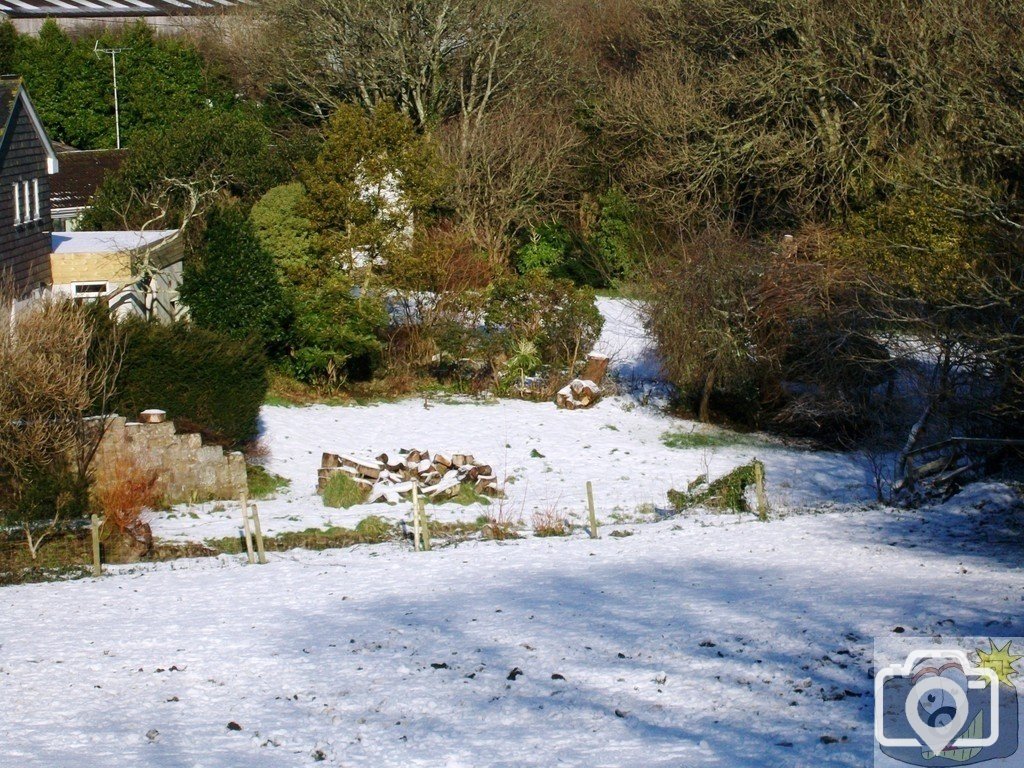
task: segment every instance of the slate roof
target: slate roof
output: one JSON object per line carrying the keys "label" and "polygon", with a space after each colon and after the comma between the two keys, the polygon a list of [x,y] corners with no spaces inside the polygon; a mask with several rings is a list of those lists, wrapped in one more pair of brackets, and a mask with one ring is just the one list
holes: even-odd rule
{"label": "slate roof", "polygon": [[180,16],[197,15],[227,10],[240,5],[248,4],[249,0],[0,0],[0,12],[11,18],[43,18],[48,17],[61,18],[84,17],[166,16]]}
{"label": "slate roof", "polygon": [[125,158],[125,150],[94,150],[92,151],[59,151],[57,155],[60,169],[58,174],[51,178],[51,201],[54,209],[70,208],[74,209],[86,207],[106,175],[118,169]]}

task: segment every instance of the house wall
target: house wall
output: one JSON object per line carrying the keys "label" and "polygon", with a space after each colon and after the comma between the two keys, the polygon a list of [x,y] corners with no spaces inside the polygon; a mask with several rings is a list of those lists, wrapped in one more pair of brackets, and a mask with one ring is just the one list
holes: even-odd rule
{"label": "house wall", "polygon": [[112,282],[122,285],[131,280],[130,257],[121,254],[101,253],[81,253],[61,254],[53,253],[50,257],[52,282],[55,290],[65,285],[80,282]]}
{"label": "house wall", "polygon": [[107,283],[107,294],[103,297],[116,317],[140,316],[164,322],[172,322],[181,319],[183,311],[178,302],[183,273],[183,249],[180,241],[176,240],[153,252],[151,259],[160,268],[153,278],[148,291],[136,287],[129,256],[115,253],[54,253],[50,256],[54,294],[75,298],[75,284]]}
{"label": "house wall", "polygon": [[[0,158],[0,272],[10,272],[18,292],[26,292],[50,282],[51,213],[50,200],[50,180],[45,149],[36,133],[22,101],[18,100],[14,107],[8,134],[2,139],[7,151]],[[12,183],[38,179],[41,219],[18,225],[15,221],[15,203]]]}
{"label": "house wall", "polygon": [[[82,16],[53,18],[60,28],[70,31],[101,27],[114,30],[143,21],[150,26],[159,34],[177,34],[197,27],[203,22],[202,17],[194,16],[145,16],[137,15],[121,17],[86,17]],[[10,20],[17,31],[23,34],[38,35],[41,28],[47,19],[43,18],[15,18]]]}

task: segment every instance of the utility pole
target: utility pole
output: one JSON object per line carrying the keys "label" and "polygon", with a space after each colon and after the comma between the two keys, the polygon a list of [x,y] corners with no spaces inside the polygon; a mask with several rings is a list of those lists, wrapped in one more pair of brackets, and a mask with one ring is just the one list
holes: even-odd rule
{"label": "utility pole", "polygon": [[119,101],[116,60],[117,54],[123,52],[126,48],[119,48],[103,49],[99,48],[99,41],[97,40],[94,46],[94,53],[98,58],[103,54],[110,55],[111,59],[112,67],[114,98],[115,116],[116,149],[121,149],[120,125],[119,114]]}

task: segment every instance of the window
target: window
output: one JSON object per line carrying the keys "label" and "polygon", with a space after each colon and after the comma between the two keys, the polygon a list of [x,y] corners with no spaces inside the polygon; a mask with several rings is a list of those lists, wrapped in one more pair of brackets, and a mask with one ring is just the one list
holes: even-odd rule
{"label": "window", "polygon": [[73,287],[73,300],[78,304],[98,299],[106,295],[108,288],[108,283],[89,283],[75,284]]}
{"label": "window", "polygon": [[29,180],[12,183],[12,191],[14,206],[14,224],[18,225],[41,220],[42,216],[39,183],[39,178]]}

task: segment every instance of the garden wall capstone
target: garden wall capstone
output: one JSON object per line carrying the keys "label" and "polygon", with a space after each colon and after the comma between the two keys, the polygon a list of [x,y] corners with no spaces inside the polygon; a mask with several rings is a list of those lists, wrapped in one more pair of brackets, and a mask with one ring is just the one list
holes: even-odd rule
{"label": "garden wall capstone", "polygon": [[132,470],[157,473],[157,489],[166,503],[171,504],[217,499],[237,499],[247,488],[245,459],[240,452],[225,452],[221,446],[204,446],[200,434],[178,434],[173,422],[153,415],[163,412],[147,410],[138,423],[116,415],[107,417],[107,427],[92,464],[97,484],[123,479]]}

